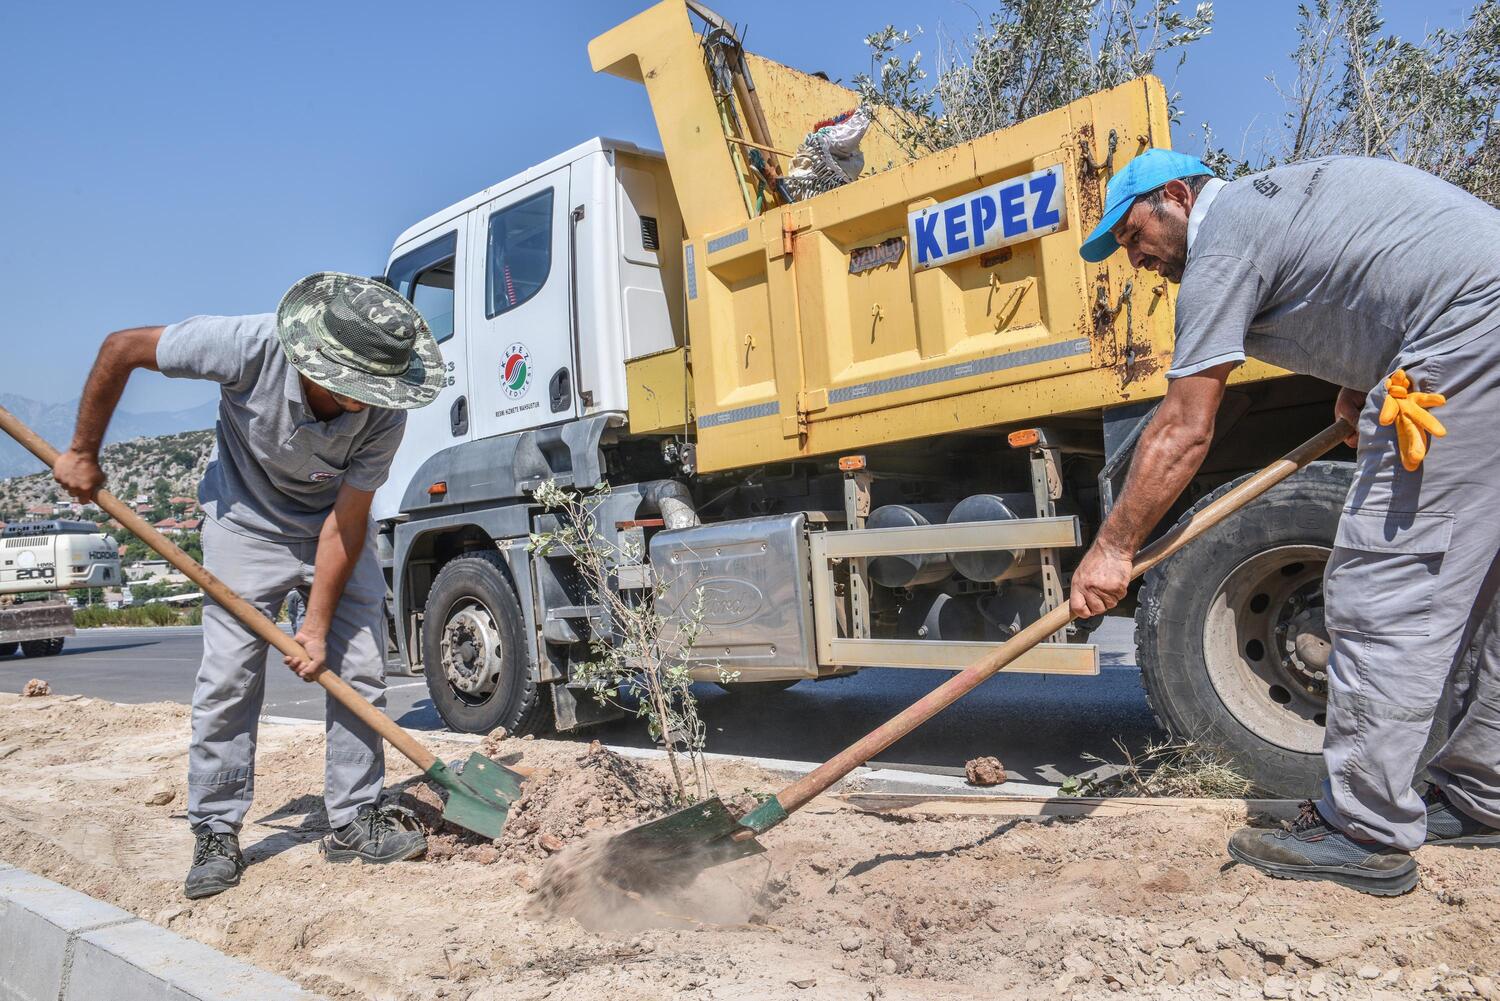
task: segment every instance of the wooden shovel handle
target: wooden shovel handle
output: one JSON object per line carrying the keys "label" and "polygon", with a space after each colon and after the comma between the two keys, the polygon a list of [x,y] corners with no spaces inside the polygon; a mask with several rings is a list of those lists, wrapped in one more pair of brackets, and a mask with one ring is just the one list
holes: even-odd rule
{"label": "wooden shovel handle", "polygon": [[[993,652],[956,675],[887,722],[776,795],[786,813],[794,811],[989,678],[1072,621],[1074,617],[1067,601],[1016,634]],[[1132,569],[1132,579],[1140,576],[1280,482],[1343,442],[1352,428],[1341,419],[1271,465],[1254,474],[1138,553]],[[754,835],[748,830],[735,834],[741,838]]]}
{"label": "wooden shovel handle", "polygon": [[[260,637],[286,655],[301,658],[309,656],[301,644],[286,634],[260,610],[241,597],[138,515],[132,508],[102,488],[95,497],[98,505],[202,588],[207,595]],[[327,690],[329,694],[425,772],[436,760],[435,755],[370,703],[338,676],[325,668],[313,679]],[[51,469],[60,453],[4,407],[0,407],[0,427]]]}

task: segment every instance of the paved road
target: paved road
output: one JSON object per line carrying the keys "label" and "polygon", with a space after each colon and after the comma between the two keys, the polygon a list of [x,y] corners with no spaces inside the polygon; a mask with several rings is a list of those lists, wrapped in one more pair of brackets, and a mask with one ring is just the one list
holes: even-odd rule
{"label": "paved road", "polygon": [[[1000,758],[1013,778],[1050,784],[1092,767],[1085,754],[1118,760],[1114,739],[1136,747],[1158,734],[1139,684],[1128,619],[1110,619],[1095,635],[1101,646],[1101,675],[1091,678],[1030,675],[998,676],[881,756],[883,765],[959,775],[967,758],[988,754]],[[780,694],[750,697],[723,692],[715,686],[699,685],[702,712],[709,729],[710,751],[794,761],[822,761],[915,700],[949,676],[946,671],[876,670],[821,682],[805,682]],[[31,676],[47,678],[55,694],[79,693],[119,702],[190,701],[201,649],[200,627],[84,630],[55,659],[27,660],[18,655],[0,661],[0,691],[17,692]],[[322,719],[323,690],[297,680],[275,657],[267,674],[265,714]],[[429,731],[443,728],[420,678],[391,677],[388,710],[404,727]],[[602,739],[610,745],[647,746],[642,725],[627,719],[578,734],[578,740]]]}

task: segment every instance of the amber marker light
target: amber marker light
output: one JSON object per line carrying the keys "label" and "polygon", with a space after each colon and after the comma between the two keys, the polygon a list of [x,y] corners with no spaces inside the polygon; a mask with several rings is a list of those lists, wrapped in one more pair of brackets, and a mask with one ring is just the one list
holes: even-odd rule
{"label": "amber marker light", "polygon": [[839,457],[838,464],[839,470],[846,472],[858,471],[866,468],[866,457],[863,455],[854,455]]}
{"label": "amber marker light", "polygon": [[1036,445],[1040,439],[1039,429],[1031,428],[1008,433],[1007,440],[1012,448],[1021,448]]}
{"label": "amber marker light", "polygon": [[430,485],[427,491],[430,497],[440,497],[446,495],[447,491],[446,481],[437,481]]}

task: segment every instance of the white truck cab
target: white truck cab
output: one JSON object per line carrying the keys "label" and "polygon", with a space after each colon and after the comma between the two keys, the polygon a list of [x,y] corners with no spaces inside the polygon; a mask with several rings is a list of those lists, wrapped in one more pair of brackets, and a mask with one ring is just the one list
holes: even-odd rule
{"label": "white truck cab", "polygon": [[406,433],[386,484],[377,492],[372,513],[378,521],[400,517],[401,499],[418,467],[438,450],[458,444],[610,414],[622,420],[627,409],[625,361],[680,346],[683,342],[679,257],[683,234],[662,155],[616,140],[595,138],[425,218],[399,235],[388,262],[386,278],[424,314],[439,342],[447,371],[446,383],[435,403],[410,413]]}

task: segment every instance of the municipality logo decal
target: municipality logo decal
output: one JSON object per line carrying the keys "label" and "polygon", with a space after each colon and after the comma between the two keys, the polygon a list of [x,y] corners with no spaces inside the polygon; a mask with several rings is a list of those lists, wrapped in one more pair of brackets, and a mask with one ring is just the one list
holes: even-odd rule
{"label": "municipality logo decal", "polygon": [[514,399],[520,398],[527,392],[531,378],[530,354],[522,343],[514,343],[507,347],[501,369],[501,377],[502,387],[507,397]]}

